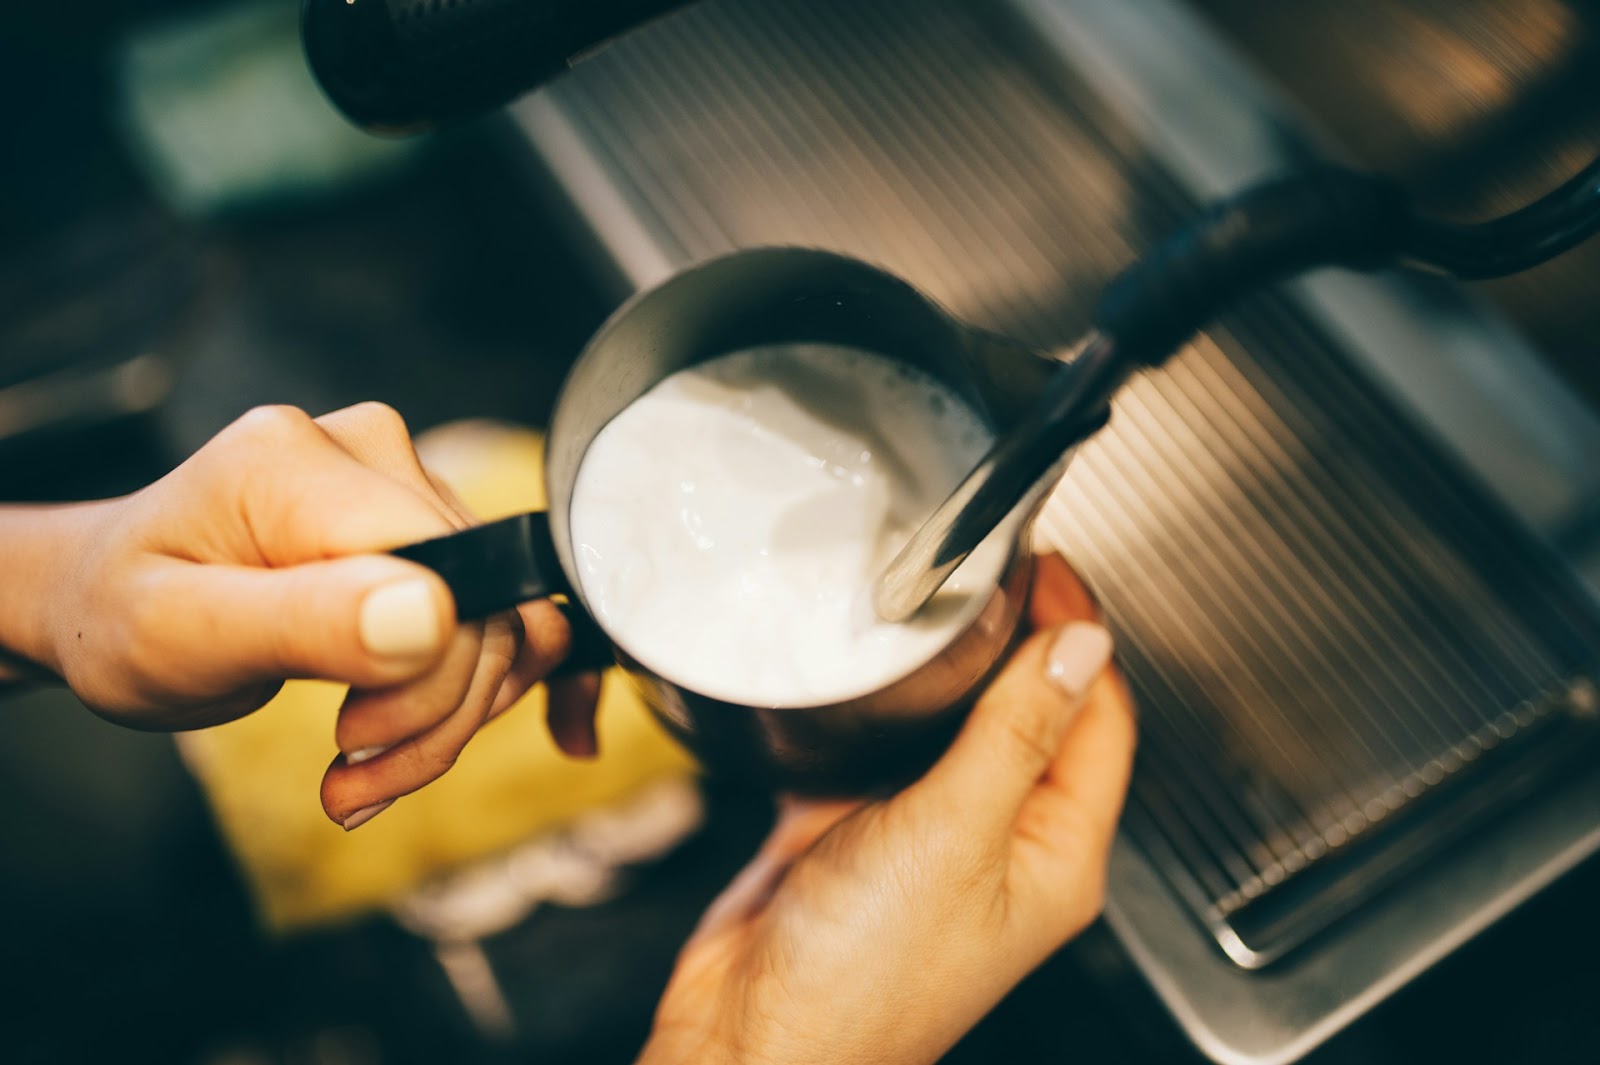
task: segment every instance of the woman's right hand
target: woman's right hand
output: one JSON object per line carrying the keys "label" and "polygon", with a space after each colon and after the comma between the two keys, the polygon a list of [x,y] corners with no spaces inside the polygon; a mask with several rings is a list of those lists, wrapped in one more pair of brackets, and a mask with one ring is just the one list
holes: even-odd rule
{"label": "woman's right hand", "polygon": [[642,1062],[918,1065],[934,1062],[1031,970],[1088,924],[1100,910],[1110,851],[1136,744],[1131,700],[1110,662],[1111,644],[1086,591],[1060,558],[1042,558],[1031,604],[1036,631],[981,697],[954,745],[924,777],[893,797],[871,803],[788,802],[763,849],[708,912],[680,955]]}

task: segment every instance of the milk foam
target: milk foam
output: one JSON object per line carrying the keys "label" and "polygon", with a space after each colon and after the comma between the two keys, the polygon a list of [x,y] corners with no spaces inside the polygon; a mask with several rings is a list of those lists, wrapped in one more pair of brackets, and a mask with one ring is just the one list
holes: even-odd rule
{"label": "milk foam", "polygon": [[744,705],[813,706],[863,694],[908,674],[948,644],[987,600],[1005,566],[1016,530],[1015,519],[994,531],[918,617],[905,624],[882,623],[871,610],[871,586],[891,558],[988,449],[992,435],[961,399],[927,376],[876,354],[832,346],[794,345],[740,351],[678,373],[661,382],[610,422],[591,443],[576,480],[569,523],[581,582],[590,610],[624,650],[655,673],[698,692]]}

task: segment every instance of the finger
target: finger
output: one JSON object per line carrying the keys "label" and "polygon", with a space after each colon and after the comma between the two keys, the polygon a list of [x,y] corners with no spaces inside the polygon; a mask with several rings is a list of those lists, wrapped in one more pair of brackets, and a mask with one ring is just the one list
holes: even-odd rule
{"label": "finger", "polygon": [[347,755],[384,750],[428,731],[453,713],[465,701],[477,671],[484,635],[483,624],[461,625],[440,661],[425,674],[409,683],[383,688],[353,689],[341,707],[335,729],[335,740],[339,750]]}
{"label": "finger", "polygon": [[1120,817],[1121,808],[1131,775],[1137,739],[1136,715],[1124,681],[1114,669],[1108,669],[1094,684],[1081,714],[1072,727],[1042,786],[1027,801],[1045,807],[1055,806],[1075,811],[1074,821],[1085,830],[1080,834],[1093,846],[1087,853],[1108,850]]}
{"label": "finger", "polygon": [[[446,481],[427,469],[401,415],[389,406],[371,401],[325,415],[317,421],[333,440],[364,464],[410,486],[439,505],[460,528],[475,524],[478,519]],[[571,642],[570,628],[560,610],[545,599],[522,605],[510,619],[526,642],[491,713],[499,713],[516,700],[564,659]]]}
{"label": "finger", "polygon": [[569,757],[577,759],[594,759],[600,754],[596,725],[596,716],[602,679],[600,674],[591,672],[552,678],[547,685],[547,727],[556,746]]}
{"label": "finger", "polygon": [[547,676],[568,655],[572,640],[571,628],[560,609],[548,600],[539,600],[521,606],[508,616],[514,623],[519,641],[516,657],[496,703],[497,710],[502,709],[519,699],[533,685]]}
{"label": "finger", "polygon": [[[567,657],[572,645],[572,628],[560,608],[547,598],[521,604],[503,616],[512,626],[518,648],[511,666],[491,706],[488,719],[493,719],[518,702],[534,685],[543,680]],[[547,712],[552,697],[560,708],[559,712],[576,721],[581,720],[587,724],[589,758],[597,753],[598,747],[593,728],[593,716],[598,700],[599,676],[579,678],[573,685],[559,686],[547,695]],[[448,483],[429,470],[424,474],[443,500],[467,523],[477,520]]]}
{"label": "finger", "polygon": [[[521,639],[515,659],[496,699],[492,713],[497,714],[512,705],[536,683],[545,678],[569,653],[572,637],[571,627],[559,608],[547,599],[520,606],[515,615],[521,622]],[[594,725],[594,714],[599,701],[599,674],[583,674],[552,681],[547,690],[547,726],[558,747],[573,758],[594,758],[599,751]]]}
{"label": "finger", "polygon": [[486,622],[482,648],[469,689],[460,706],[433,728],[369,758],[354,762],[344,754],[336,758],[324,775],[322,790],[323,807],[331,819],[353,830],[395,799],[415,791],[440,777],[452,767],[469,741],[486,719],[491,704],[515,652],[514,638],[503,618]]}
{"label": "finger", "polygon": [[[317,422],[330,436],[363,464],[405,483],[436,500],[463,528],[477,519],[445,480],[428,471],[401,415],[382,403],[364,403],[323,416]],[[570,628],[558,609],[547,600],[526,604],[507,616],[518,636],[519,650],[488,711],[491,719],[512,706],[565,657],[571,641]],[[570,738],[575,756],[592,756],[597,749],[592,722],[598,680],[578,680],[562,687],[554,697],[557,719],[569,723],[562,734]],[[405,701],[398,695],[387,700],[370,700],[355,716],[360,723],[373,719],[378,704]],[[373,741],[380,731],[368,731],[364,724],[359,728]],[[353,749],[341,741],[341,750]]]}
{"label": "finger", "polygon": [[[401,414],[385,404],[369,401],[319,417],[316,422],[332,439],[363,464],[413,488],[439,506],[457,527],[466,528],[478,520],[447,482],[426,468]],[[491,719],[510,707],[562,660],[570,643],[570,630],[560,612],[548,601],[538,601],[506,615],[522,646],[489,711]],[[414,697],[402,691],[363,701],[353,714],[350,727],[363,734],[365,743],[394,742],[395,736],[383,742],[382,735],[396,732],[403,736],[409,726],[396,723],[386,728],[376,721],[382,706],[437,704],[431,692]],[[341,750],[356,749],[341,741]]]}
{"label": "finger", "polygon": [[[520,699],[533,685],[546,678],[569,654],[573,641],[572,626],[562,610],[547,598],[521,604],[507,615],[518,635],[519,651],[490,711],[491,718],[503,712]],[[593,735],[593,714],[598,698],[598,675],[591,681],[579,681],[570,693],[557,698],[572,719],[587,718],[590,756],[597,752],[597,742]],[[469,523],[477,520],[449,484],[430,470],[423,473],[442,499]]]}
{"label": "finger", "polygon": [[360,463],[429,496],[437,493],[426,473],[404,419],[394,408],[379,402],[364,402],[326,414],[315,419],[316,424],[337,444]]}
{"label": "finger", "polygon": [[805,800],[789,797],[780,802],[778,818],[759,851],[706,911],[697,927],[695,935],[714,935],[723,929],[747,920],[764,907],[795,862],[811,850],[822,837],[866,804],[858,800]]}
{"label": "finger", "polygon": [[[279,567],[389,549],[450,533],[456,526],[432,496],[363,464],[303,412],[286,406],[257,408],[234,423],[198,455],[205,490],[218,499],[229,499],[244,521],[221,523],[210,534],[231,539],[216,549],[217,557],[233,561],[254,556],[260,565]],[[176,546],[172,553],[194,557],[194,542],[204,530],[183,528],[184,543]],[[233,529],[241,529],[248,543],[232,543]]]}
{"label": "finger", "polygon": [[1136,745],[1136,720],[1126,686],[1114,670],[1108,670],[1096,681],[1081,713],[1073,724],[1042,785],[1027,798],[1017,820],[1010,879],[1019,914],[1057,922],[1062,936],[1074,933],[1093,920],[1101,908],[1108,860],[1131,776]]}
{"label": "finger", "polygon": [[426,469],[403,417],[394,408],[379,402],[366,402],[323,415],[317,419],[317,424],[331,439],[362,464],[409,487],[438,508],[456,528],[465,528],[477,523],[477,518],[446,483]]}
{"label": "finger", "polygon": [[[447,481],[426,468],[402,417],[393,408],[371,401],[325,415],[317,420],[327,434],[360,462],[411,487],[436,502],[463,527],[474,524],[479,520]],[[536,652],[552,666],[564,655],[571,631],[560,611],[545,599],[521,607],[522,620]]]}
{"label": "finger", "polygon": [[456,630],[453,602],[443,582],[428,570],[398,559],[382,556],[361,556],[275,569],[177,563],[157,570],[141,587],[125,638],[130,661],[137,662],[154,687],[219,696],[241,687],[293,677],[326,679],[367,687],[391,686],[424,674],[438,661]]}
{"label": "finger", "polygon": [[1024,801],[1055,761],[1066,732],[1093,682],[1110,661],[1111,641],[1107,630],[1091,622],[1074,622],[1064,627],[1035,634],[1026,641],[976,703],[964,727],[944,757],[907,792],[908,803],[931,805],[937,817],[969,826],[980,839],[1009,840],[1010,830]]}
{"label": "finger", "polygon": [[1097,621],[1100,616],[1099,607],[1087,585],[1063,557],[1054,553],[1038,556],[1035,561],[1034,582],[1029,601],[1029,619],[1033,628],[1046,628],[1072,621]]}

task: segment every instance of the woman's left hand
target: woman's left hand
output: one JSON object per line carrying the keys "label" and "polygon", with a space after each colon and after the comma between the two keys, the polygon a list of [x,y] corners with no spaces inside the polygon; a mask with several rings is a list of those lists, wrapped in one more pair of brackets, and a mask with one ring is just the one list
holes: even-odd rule
{"label": "woman's left hand", "polygon": [[[193,729],[234,719],[264,706],[288,678],[319,678],[351,684],[334,729],[339,753],[325,774],[321,799],[328,816],[350,830],[448,770],[471,737],[564,659],[570,642],[569,628],[558,608],[543,600],[480,622],[457,623],[451,594],[436,573],[386,553],[393,547],[450,533],[473,521],[422,468],[403,420],[389,407],[371,402],[314,419],[292,407],[260,408],[238,420],[165,478],[130,497],[54,510],[37,522],[15,515],[34,542],[39,562],[54,560],[55,580],[29,598],[49,605],[15,650],[61,676],[94,711],[119,723],[142,729]],[[595,677],[568,678],[552,692],[551,729],[569,753],[592,753]]]}

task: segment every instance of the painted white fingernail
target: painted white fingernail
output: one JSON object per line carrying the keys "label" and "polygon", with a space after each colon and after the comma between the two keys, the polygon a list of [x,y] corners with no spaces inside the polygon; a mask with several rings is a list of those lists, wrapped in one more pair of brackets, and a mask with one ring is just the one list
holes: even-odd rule
{"label": "painted white fingernail", "polygon": [[346,754],[345,759],[347,765],[358,765],[380,755],[390,749],[392,745],[381,745],[357,749]]}
{"label": "painted white fingernail", "polygon": [[1046,675],[1049,682],[1075,700],[1084,697],[1096,679],[1104,670],[1111,659],[1112,641],[1109,631],[1101,625],[1088,622],[1074,622],[1065,626],[1052,644],[1047,655]]}
{"label": "painted white fingernail", "polygon": [[353,830],[368,822],[393,804],[395,800],[390,799],[361,809],[351,814],[341,822],[343,829],[348,832]]}
{"label": "painted white fingernail", "polygon": [[439,650],[443,634],[429,581],[419,578],[394,583],[377,588],[366,596],[360,611],[360,638],[367,651],[377,657],[395,659],[415,658],[435,653]]}

